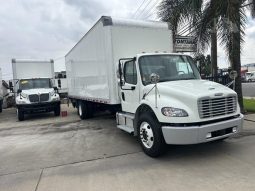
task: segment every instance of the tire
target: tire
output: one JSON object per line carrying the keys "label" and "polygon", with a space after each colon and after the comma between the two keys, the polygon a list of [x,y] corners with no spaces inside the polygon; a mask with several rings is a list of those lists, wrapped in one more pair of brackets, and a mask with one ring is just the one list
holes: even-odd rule
{"label": "tire", "polygon": [[0,102],[0,113],[2,113],[2,102]]}
{"label": "tire", "polygon": [[24,121],[24,113],[21,109],[17,109],[17,114],[19,122],[20,121]]}
{"label": "tire", "polygon": [[247,81],[250,83],[253,81],[250,79]]}
{"label": "tire", "polygon": [[89,103],[84,101],[80,101],[77,108],[78,114],[79,116],[82,120],[91,118],[93,115],[92,106],[93,105]]}
{"label": "tire", "polygon": [[57,105],[54,110],[54,115],[56,116],[60,116],[60,113],[61,109],[60,105]]}
{"label": "tire", "polygon": [[165,150],[166,146],[166,144],[164,138],[162,134],[161,126],[159,122],[152,115],[145,113],[146,114],[142,114],[138,122],[138,139],[140,144],[142,148],[145,153],[146,154],[151,157],[157,157],[163,154]]}

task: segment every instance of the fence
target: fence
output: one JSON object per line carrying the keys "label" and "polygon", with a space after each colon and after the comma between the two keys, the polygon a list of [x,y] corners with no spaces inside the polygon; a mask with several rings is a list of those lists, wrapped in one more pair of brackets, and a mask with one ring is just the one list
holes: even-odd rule
{"label": "fence", "polygon": [[[223,85],[226,85],[230,83],[231,82],[233,81],[228,77],[230,76],[226,75],[224,76],[219,76],[215,78],[213,77],[205,77],[202,79],[212,81],[219,83]],[[232,88],[232,85],[229,87]]]}

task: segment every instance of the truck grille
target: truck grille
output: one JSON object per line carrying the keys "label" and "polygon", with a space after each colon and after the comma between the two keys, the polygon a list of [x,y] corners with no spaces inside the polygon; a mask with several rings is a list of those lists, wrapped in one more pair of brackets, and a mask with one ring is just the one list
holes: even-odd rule
{"label": "truck grille", "polygon": [[209,118],[226,115],[231,114],[236,112],[237,108],[237,100],[236,96],[227,96],[229,97],[218,98],[206,99],[202,99],[198,101],[198,106],[199,114],[200,118]]}
{"label": "truck grille", "polygon": [[29,99],[31,103],[42,102],[50,101],[49,100],[49,94],[40,94],[42,95],[35,94],[31,94],[33,95],[29,95]]}
{"label": "truck grille", "polygon": [[40,102],[50,101],[49,100],[49,94],[41,94],[40,97]]}
{"label": "truck grille", "polygon": [[38,102],[39,102],[39,96],[36,94],[31,94],[33,95],[29,95],[29,99],[31,103]]}

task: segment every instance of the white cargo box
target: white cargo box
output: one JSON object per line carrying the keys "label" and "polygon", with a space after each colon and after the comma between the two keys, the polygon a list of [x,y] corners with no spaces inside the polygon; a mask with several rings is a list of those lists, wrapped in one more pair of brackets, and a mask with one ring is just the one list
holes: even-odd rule
{"label": "white cargo box", "polygon": [[23,79],[42,78],[53,78],[54,76],[54,61],[52,60],[47,61],[33,60],[22,60],[12,59],[13,77],[14,80]]}
{"label": "white cargo box", "polygon": [[0,67],[0,100],[4,99],[3,98],[3,94],[2,83],[2,71]]}
{"label": "white cargo box", "polygon": [[173,52],[172,34],[168,27],[168,23],[118,19],[113,19],[110,17],[102,17],[68,53],[67,53],[65,61],[66,65],[68,86],[68,94],[70,98],[79,99],[110,104],[119,104],[120,102],[118,92],[117,67],[119,59],[133,57],[140,53],[147,52]]}

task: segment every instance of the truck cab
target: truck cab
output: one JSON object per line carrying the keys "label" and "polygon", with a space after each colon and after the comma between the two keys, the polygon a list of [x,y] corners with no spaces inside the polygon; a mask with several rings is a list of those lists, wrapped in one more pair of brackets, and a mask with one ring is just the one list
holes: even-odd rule
{"label": "truck cab", "polygon": [[14,88],[15,98],[17,110],[17,116],[20,122],[24,120],[25,114],[29,114],[45,112],[54,112],[55,116],[60,116],[60,98],[58,93],[58,89],[54,85],[54,78],[53,61],[51,61],[20,60],[12,59],[13,66],[14,80],[13,85],[14,83]]}
{"label": "truck cab", "polygon": [[18,84],[19,88],[17,92],[16,101],[18,119],[21,121],[24,120],[24,114],[36,113],[41,112],[49,112],[54,111],[55,116],[59,116],[60,114],[60,99],[56,89],[54,89],[52,83],[51,79],[45,78],[40,78],[36,79],[23,79],[19,80]]}
{"label": "truck cab", "polygon": [[134,58],[120,59],[118,68],[119,72],[119,87],[122,111],[117,113],[117,126],[121,129],[138,136],[139,141],[145,153],[151,156],[158,156],[164,149],[165,144],[174,144],[181,145],[202,143],[217,140],[221,140],[233,135],[241,131],[243,116],[240,112],[240,109],[237,100],[237,94],[231,89],[220,84],[208,81],[201,80],[198,70],[191,57],[182,54],[162,53],[149,53],[145,54],[137,54]]}

